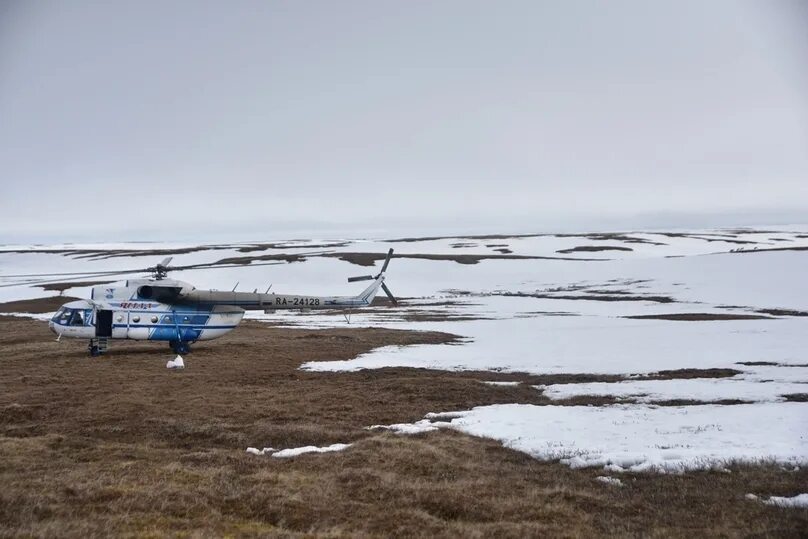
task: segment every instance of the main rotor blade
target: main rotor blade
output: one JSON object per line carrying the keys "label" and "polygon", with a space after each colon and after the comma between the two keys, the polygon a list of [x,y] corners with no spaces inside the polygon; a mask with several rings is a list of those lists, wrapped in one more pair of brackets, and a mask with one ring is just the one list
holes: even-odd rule
{"label": "main rotor blade", "polygon": [[[152,272],[159,266],[169,271],[183,271],[193,269],[204,269],[214,267],[250,267],[268,265],[275,265],[286,264],[289,262],[282,260],[268,262],[246,263],[242,264],[238,263],[218,264],[216,262],[196,264],[183,266],[167,266],[174,257],[168,257],[155,266],[142,268],[121,270],[71,272],[63,272],[18,274],[0,275],[0,279],[11,278],[38,277],[55,277],[79,275],[83,276],[110,275],[132,273],[143,273]],[[325,250],[323,251],[315,251],[304,253],[295,253],[288,256],[299,257],[317,256],[336,252],[332,250]]]}
{"label": "main rotor blade", "polygon": [[276,262],[254,263],[247,263],[243,264],[237,263],[219,264],[213,263],[197,264],[185,266],[173,266],[165,268],[168,272],[185,271],[204,269],[229,268],[233,268],[237,267],[246,268],[258,266],[277,265],[284,265],[289,263],[285,261],[274,261]]}
{"label": "main rotor blade", "polygon": [[0,278],[5,278],[34,277],[55,277],[77,275],[84,275],[88,276],[95,275],[126,273],[135,273],[148,271],[147,267],[142,269],[124,270],[92,271],[78,272],[67,272],[49,273],[27,274],[0,275]]}
{"label": "main rotor blade", "polygon": [[348,282],[355,282],[369,280],[374,280],[374,277],[371,275],[365,275],[367,276],[362,276],[352,277],[348,278]]}
{"label": "main rotor blade", "polygon": [[381,270],[380,273],[384,273],[386,270],[389,264],[391,258],[394,251],[392,248],[390,248],[387,255]]}
{"label": "main rotor blade", "polygon": [[26,280],[9,283],[0,284],[0,288],[19,286],[35,286],[74,281],[80,281],[83,279],[88,279],[108,277],[119,275],[142,273],[143,270],[138,270],[134,271],[122,271],[91,274],[83,274],[83,275],[53,279]]}
{"label": "main rotor blade", "polygon": [[393,305],[397,305],[397,301],[395,297],[394,297],[389,289],[386,285],[386,284],[382,283],[381,286],[387,296],[393,304]]}

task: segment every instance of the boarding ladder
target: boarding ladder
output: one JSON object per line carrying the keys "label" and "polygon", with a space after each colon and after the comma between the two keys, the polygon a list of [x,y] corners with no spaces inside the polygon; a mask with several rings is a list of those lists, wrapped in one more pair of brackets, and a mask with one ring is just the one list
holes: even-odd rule
{"label": "boarding ladder", "polygon": [[99,354],[107,352],[109,346],[108,342],[110,337],[96,337],[92,339],[91,338],[89,348],[91,352],[94,347],[96,347]]}

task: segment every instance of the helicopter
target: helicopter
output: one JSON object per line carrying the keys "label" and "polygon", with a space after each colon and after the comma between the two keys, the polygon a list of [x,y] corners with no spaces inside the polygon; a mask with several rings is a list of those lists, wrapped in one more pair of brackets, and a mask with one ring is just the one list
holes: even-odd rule
{"label": "helicopter", "polygon": [[[107,352],[110,340],[124,339],[167,342],[175,354],[188,354],[192,343],[220,338],[237,327],[248,310],[260,310],[268,313],[285,309],[314,310],[353,309],[370,306],[381,288],[394,306],[398,303],[385,283],[385,274],[393,253],[390,248],[377,275],[367,275],[349,278],[347,282],[372,281],[369,286],[356,296],[319,296],[269,293],[271,286],[263,293],[208,290],[198,289],[189,283],[168,278],[170,271],[228,266],[204,264],[173,267],[169,265],[173,257],[169,257],[152,267],[136,270],[83,273],[82,277],[151,272],[151,278],[128,279],[123,286],[113,287],[102,285],[92,287],[90,298],[70,302],[62,305],[49,321],[49,327],[58,337],[89,339],[88,352],[93,358]],[[53,277],[59,275],[78,275],[61,273],[18,275],[13,277]],[[285,262],[272,262],[258,265],[282,264]]]}

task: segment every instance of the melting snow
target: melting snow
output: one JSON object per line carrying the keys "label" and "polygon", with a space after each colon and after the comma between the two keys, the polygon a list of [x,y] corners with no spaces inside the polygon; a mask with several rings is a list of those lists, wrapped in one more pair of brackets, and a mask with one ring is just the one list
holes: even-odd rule
{"label": "melting snow", "polygon": [[[655,380],[625,381],[613,383],[581,383],[557,384],[535,387],[543,391],[546,396],[554,400],[565,399],[580,396],[611,396],[621,398],[632,398],[640,402],[648,403],[673,400],[691,400],[705,402],[728,400],[736,400],[752,402],[776,402],[785,400],[784,395],[808,392],[808,369],[799,367],[780,367],[787,377],[797,377],[803,382],[782,382],[772,378],[761,376],[753,370],[735,377],[727,378],[677,379]],[[764,383],[761,378],[768,380]]]}
{"label": "melting snow", "polygon": [[293,457],[307,453],[320,453],[341,451],[351,446],[351,444],[337,443],[325,447],[307,446],[296,448],[285,449],[273,453],[272,457],[283,458]]}
{"label": "melting snow", "polygon": [[791,497],[784,497],[772,496],[767,499],[763,499],[753,494],[747,494],[746,498],[750,500],[756,501],[758,500],[765,504],[786,508],[808,508],[808,493],[806,494],[801,494]]}
{"label": "melting snow", "polygon": [[438,426],[434,424],[429,420],[425,419],[410,424],[406,423],[387,425],[374,425],[366,428],[370,430],[389,430],[398,434],[417,434],[434,431],[438,429]]}
{"label": "melting snow", "polygon": [[618,478],[611,477],[607,476],[597,476],[595,480],[608,485],[616,486],[621,487],[623,486],[623,482]]}
{"label": "melting snow", "polygon": [[275,451],[275,449],[270,447],[266,447],[260,450],[256,448],[252,447],[248,447],[245,452],[255,455],[261,456],[269,454]]}
{"label": "melting snow", "polygon": [[[427,419],[413,424],[419,433],[437,427],[451,428],[471,435],[497,439],[506,446],[529,454],[543,460],[558,460],[574,468],[595,466],[606,467],[611,471],[642,471],[675,472],[697,469],[719,469],[734,461],[752,462],[773,461],[794,465],[808,463],[808,418],[803,404],[786,402],[724,406],[720,405],[706,405],[675,407],[660,407],[643,405],[583,406],[543,406],[512,404],[477,407],[447,422],[432,423]],[[407,433],[406,426],[392,424],[391,430]]]}
{"label": "melting snow", "polygon": [[259,456],[271,455],[272,457],[283,458],[289,458],[308,453],[320,453],[340,451],[349,447],[353,444],[347,444],[337,443],[325,447],[307,446],[296,448],[292,448],[281,450],[277,450],[271,447],[266,447],[260,450],[254,447],[248,447],[245,452]]}

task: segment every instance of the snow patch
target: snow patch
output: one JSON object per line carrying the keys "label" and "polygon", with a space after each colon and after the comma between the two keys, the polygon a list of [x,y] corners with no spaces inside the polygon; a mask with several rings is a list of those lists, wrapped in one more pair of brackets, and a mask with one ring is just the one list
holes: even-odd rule
{"label": "snow patch", "polygon": [[265,455],[270,454],[276,450],[270,447],[266,447],[260,450],[254,447],[248,447],[245,452],[255,455],[261,456]]}
{"label": "snow patch", "polygon": [[337,443],[325,447],[307,446],[296,448],[285,449],[272,453],[272,457],[283,458],[289,458],[308,453],[320,453],[341,451],[351,446],[352,444]]}
{"label": "snow patch", "polygon": [[745,498],[754,501],[760,501],[765,504],[785,508],[808,508],[808,493],[801,494],[791,497],[770,496],[767,500],[750,493],[745,495]]}
{"label": "snow patch", "polygon": [[727,406],[709,405],[662,407],[644,405],[580,406],[545,406],[510,404],[477,407],[449,421],[433,422],[428,418],[409,425],[391,425],[385,428],[401,433],[425,432],[439,428],[451,428],[471,435],[496,439],[506,446],[543,460],[557,460],[573,468],[598,466],[612,472],[680,472],[699,469],[723,469],[732,462],[776,462],[791,465],[808,464],[808,418],[801,403],[779,402]]}
{"label": "snow patch", "polygon": [[618,478],[607,476],[596,476],[595,480],[605,484],[620,487],[624,486],[623,482]]}
{"label": "snow patch", "polygon": [[423,419],[414,423],[403,423],[388,425],[373,425],[366,428],[369,430],[388,430],[398,434],[407,434],[411,435],[434,431],[438,430],[438,426],[427,419]]}

